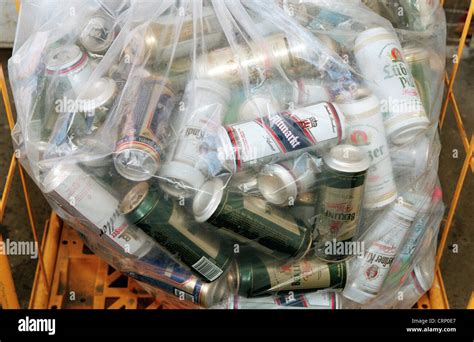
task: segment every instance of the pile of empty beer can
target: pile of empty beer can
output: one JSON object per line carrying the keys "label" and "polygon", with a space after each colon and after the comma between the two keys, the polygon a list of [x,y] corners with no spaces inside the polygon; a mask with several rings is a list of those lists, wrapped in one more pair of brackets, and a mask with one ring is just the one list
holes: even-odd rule
{"label": "pile of empty beer can", "polygon": [[14,53],[8,65],[19,119],[12,136],[18,157],[59,215],[76,228],[91,249],[117,269],[135,279],[172,306],[188,303],[215,308],[409,308],[432,286],[437,235],[444,208],[436,170],[440,147],[437,131],[444,77],[444,14],[438,1],[366,1],[284,0],[100,1],[46,1],[40,6],[33,0],[23,1]]}

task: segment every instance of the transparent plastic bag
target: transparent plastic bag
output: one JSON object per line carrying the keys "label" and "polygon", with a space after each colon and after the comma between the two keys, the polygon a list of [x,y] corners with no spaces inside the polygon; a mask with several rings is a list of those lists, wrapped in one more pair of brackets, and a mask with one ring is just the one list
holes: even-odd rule
{"label": "transparent plastic bag", "polygon": [[[437,187],[437,165],[440,147],[436,129],[443,87],[444,54],[444,26],[430,23],[413,9],[414,25],[394,30],[391,23],[358,1],[198,1],[49,1],[40,5],[33,0],[22,3],[16,44],[8,67],[19,118],[12,137],[19,159],[59,215],[77,229],[93,251],[122,272],[138,280],[149,291],[174,307],[273,308],[409,307],[414,299],[394,301],[424,255],[432,255],[435,245],[426,236],[436,235],[442,208]],[[358,279],[364,276],[363,261],[382,241],[391,251],[382,264],[371,265],[371,272],[380,277],[375,288],[360,288]],[[442,19],[442,9],[436,8],[435,14]],[[413,44],[423,51],[413,51]]]}

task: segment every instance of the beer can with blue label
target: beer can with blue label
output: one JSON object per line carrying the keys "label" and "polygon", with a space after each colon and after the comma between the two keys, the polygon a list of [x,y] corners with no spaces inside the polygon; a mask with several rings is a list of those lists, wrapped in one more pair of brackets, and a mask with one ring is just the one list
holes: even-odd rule
{"label": "beer can with blue label", "polygon": [[160,76],[145,73],[145,75],[136,75],[128,81],[124,89],[128,96],[124,97],[119,106],[122,122],[118,140],[115,147],[114,158],[115,167],[122,176],[133,181],[146,181],[155,175],[161,166],[165,147],[165,141],[169,131],[169,119],[175,103],[175,95],[168,80]]}

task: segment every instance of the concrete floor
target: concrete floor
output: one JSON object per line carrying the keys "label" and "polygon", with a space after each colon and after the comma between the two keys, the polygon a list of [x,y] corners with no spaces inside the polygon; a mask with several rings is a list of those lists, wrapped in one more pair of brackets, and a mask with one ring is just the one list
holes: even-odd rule
{"label": "concrete floor", "polygon": [[[450,303],[452,308],[462,308],[466,307],[470,294],[474,289],[474,269],[472,265],[474,258],[473,224],[474,220],[474,209],[471,201],[474,197],[474,175],[469,174],[463,190],[461,199],[448,240],[447,246],[458,245],[458,253],[454,253],[451,248],[446,250],[441,266]],[[465,155],[462,143],[458,135],[451,109],[448,113],[441,137],[443,147],[440,159],[440,167],[439,174],[443,189],[445,202],[449,208],[452,196]],[[2,233],[11,239],[32,241],[33,237],[29,225],[20,180],[17,172],[12,189],[3,223],[0,227]],[[474,86],[474,59],[463,61],[455,90],[463,116],[468,134],[472,133],[474,126],[474,104],[472,97]],[[36,265],[36,261],[28,257],[12,256],[10,260],[19,298],[22,307],[27,307],[33,280]],[[12,153],[11,141],[3,107],[0,104],[0,175],[6,175]],[[36,224],[40,237],[42,232],[44,223],[49,216],[50,210],[48,205],[35,185],[30,180],[29,193],[32,201]],[[0,61],[5,67],[7,59],[11,55],[11,50],[0,50]],[[459,158],[453,158],[453,150],[459,150]]]}
{"label": "concrete floor", "polygon": [[[11,191],[8,200],[4,219],[0,226],[0,230],[4,238],[17,241],[34,241],[29,222],[19,172],[16,171]],[[10,256],[9,258],[18,295],[21,307],[27,308],[35,272],[37,260],[32,259],[28,256]],[[0,189],[3,189],[3,183],[6,178],[13,152],[10,133],[2,100],[0,102]],[[33,182],[28,177],[28,192],[31,200],[34,216],[35,223],[40,239],[43,232],[43,227],[50,214],[51,210],[44,198],[42,194]],[[7,78],[7,60],[11,55],[11,50],[6,50],[0,49],[0,62]],[[10,96],[11,102],[13,98],[10,92]],[[13,112],[15,109],[12,102]]]}

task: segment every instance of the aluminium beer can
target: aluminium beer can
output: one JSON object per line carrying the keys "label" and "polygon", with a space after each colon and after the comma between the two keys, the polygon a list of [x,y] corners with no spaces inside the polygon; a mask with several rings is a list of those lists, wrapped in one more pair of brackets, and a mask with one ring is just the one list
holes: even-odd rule
{"label": "aluminium beer can", "polygon": [[51,198],[70,215],[74,216],[84,227],[95,227],[98,236],[106,238],[121,251],[139,258],[145,256],[150,250],[154,243],[143,231],[134,226],[129,224],[119,210],[119,201],[98,181],[75,164],[69,163],[60,163],[53,167],[46,175],[42,183],[42,189],[49,199]]}
{"label": "aluminium beer can", "polygon": [[208,222],[216,227],[225,227],[249,239],[254,240],[266,247],[299,258],[306,254],[311,245],[311,235],[309,230],[304,227],[303,223],[298,222],[289,215],[276,208],[272,208],[266,201],[257,197],[244,195],[225,190],[223,181],[217,177],[204,184],[193,200],[192,211],[197,222]]}
{"label": "aluminium beer can", "polygon": [[166,136],[168,135],[169,121],[175,102],[175,95],[167,79],[160,76],[145,73],[145,75],[135,75],[127,84],[123,90],[129,94],[118,106],[123,113],[119,136],[114,153],[114,163],[118,173],[129,180],[136,181],[146,181],[155,175],[161,166],[164,155]]}
{"label": "aluminium beer can", "polygon": [[378,99],[367,90],[359,90],[354,99],[338,103],[345,115],[348,127],[348,142],[353,145],[358,147],[370,157],[370,167],[367,174],[365,194],[364,197],[364,207],[371,209],[375,209],[383,207],[393,202],[397,197],[397,189],[393,173],[392,165],[382,115],[380,111],[380,103]]}
{"label": "aluminium beer can", "polygon": [[370,165],[369,157],[360,148],[350,145],[339,145],[331,149],[329,153],[323,156],[324,168],[322,177],[325,181],[321,188],[318,215],[315,225],[316,241],[316,255],[324,260],[331,261],[341,260],[350,256],[344,247],[342,254],[338,248],[327,249],[328,245],[336,243],[350,246],[349,242],[357,235],[360,218],[367,172]]}
{"label": "aluminium beer can", "polygon": [[255,309],[259,310],[274,309],[321,309],[332,310],[341,308],[340,294],[334,291],[306,292],[283,291],[273,295],[267,296],[248,298],[240,296],[237,294],[230,296],[222,303],[212,308],[219,309],[244,309]]}
{"label": "aluminium beer can", "polygon": [[344,289],[343,294],[346,298],[358,303],[365,304],[377,296],[390,270],[403,241],[407,234],[417,214],[412,205],[401,198],[392,204],[394,205],[377,221],[375,228],[371,230],[370,235],[366,237],[366,240],[373,240],[365,251],[363,259],[359,260],[354,260],[350,267],[349,272],[353,274],[353,278]]}
{"label": "aluminium beer can", "polygon": [[334,263],[326,263],[315,257],[308,257],[282,265],[273,258],[255,253],[250,250],[242,250],[237,256],[238,281],[237,285],[239,294],[243,296],[258,296],[269,292],[292,291],[311,290],[333,288],[340,288],[344,287],[346,279],[346,262]]}
{"label": "aluminium beer can", "polygon": [[129,221],[134,223],[180,259],[184,263],[207,280],[212,282],[221,276],[231,264],[233,257],[231,246],[228,242],[216,234],[212,234],[205,226],[196,224],[189,220],[183,209],[157,189],[151,187],[148,183],[142,182],[133,187],[123,200],[120,206],[121,211]]}
{"label": "aluminium beer can", "polygon": [[80,35],[79,36],[79,41],[86,50],[91,53],[102,55],[106,52],[113,42],[118,32],[118,27],[116,27],[113,18],[102,15],[96,15],[91,17],[84,26]]}
{"label": "aluminium beer can", "polygon": [[403,54],[412,74],[419,94],[428,117],[431,117],[432,99],[432,95],[431,82],[435,81],[431,79],[432,73],[433,75],[430,65],[431,55],[429,51],[421,46],[410,45],[403,47]]}
{"label": "aluminium beer can", "polygon": [[206,54],[200,56],[196,61],[196,76],[199,78],[208,78],[215,79],[232,84],[238,84],[247,78],[251,85],[260,86],[274,74],[275,65],[279,65],[288,75],[302,76],[309,71],[315,68],[311,65],[306,65],[304,61],[300,56],[304,54],[308,49],[302,42],[290,40],[284,33],[277,33],[264,38],[262,47],[254,44],[244,45],[239,45],[235,47],[226,47],[214,50]]}
{"label": "aluminium beer can", "polygon": [[340,143],[345,136],[345,119],[337,105],[327,102],[323,102],[312,106],[271,115],[247,122],[229,125],[220,129],[219,134],[219,157],[224,167],[234,173],[250,168],[291,158],[306,151],[322,151]]}
{"label": "aluminium beer can", "polygon": [[275,205],[282,206],[294,206],[301,195],[310,192],[315,184],[318,174],[322,172],[322,160],[308,153],[304,153],[298,158],[264,166],[260,172],[258,178],[258,187],[263,197],[269,202]]}
{"label": "aluminium beer can", "polygon": [[427,129],[429,122],[409,67],[404,59],[399,41],[393,33],[382,27],[375,27],[362,32],[356,39],[354,53],[358,64],[365,78],[371,81],[369,85],[373,91],[382,102],[381,106],[387,135],[393,144],[402,144],[411,140],[418,134]]}
{"label": "aluminium beer can", "polygon": [[187,13],[184,16],[177,13],[159,16],[155,21],[147,22],[134,29],[128,37],[122,55],[122,59],[125,58],[129,59],[131,63],[142,66],[149,65],[157,66],[161,64],[171,63],[171,59],[177,59],[188,56],[191,54],[196,43],[194,36],[205,44],[208,49],[214,49],[220,44],[223,37],[223,33],[214,10],[207,6],[202,8],[202,12],[200,16],[202,20],[194,21],[192,13]]}
{"label": "aluminium beer can", "polygon": [[80,94],[88,80],[92,72],[90,60],[87,54],[79,48],[79,46],[74,44],[58,47],[50,50],[46,56],[45,62],[46,66],[46,75],[50,78],[57,79],[61,89],[71,89],[76,96]]}
{"label": "aluminium beer can", "polygon": [[181,265],[175,262],[161,263],[158,267],[158,271],[153,274],[141,274],[134,271],[126,271],[124,274],[133,278],[140,282],[151,285],[174,296],[179,300],[188,301],[201,306],[208,308],[226,299],[230,295],[234,282],[235,272],[230,270],[226,275],[213,282],[205,282]]}
{"label": "aluminium beer can", "polygon": [[224,84],[211,80],[191,80],[186,89],[185,96],[185,112],[175,112],[172,126],[177,135],[177,141],[169,152],[169,158],[159,172],[161,189],[175,197],[182,197],[187,198],[194,194],[203,184],[207,178],[212,176],[220,171],[221,166],[218,160],[215,145],[217,130],[221,126],[230,98],[230,89]]}

